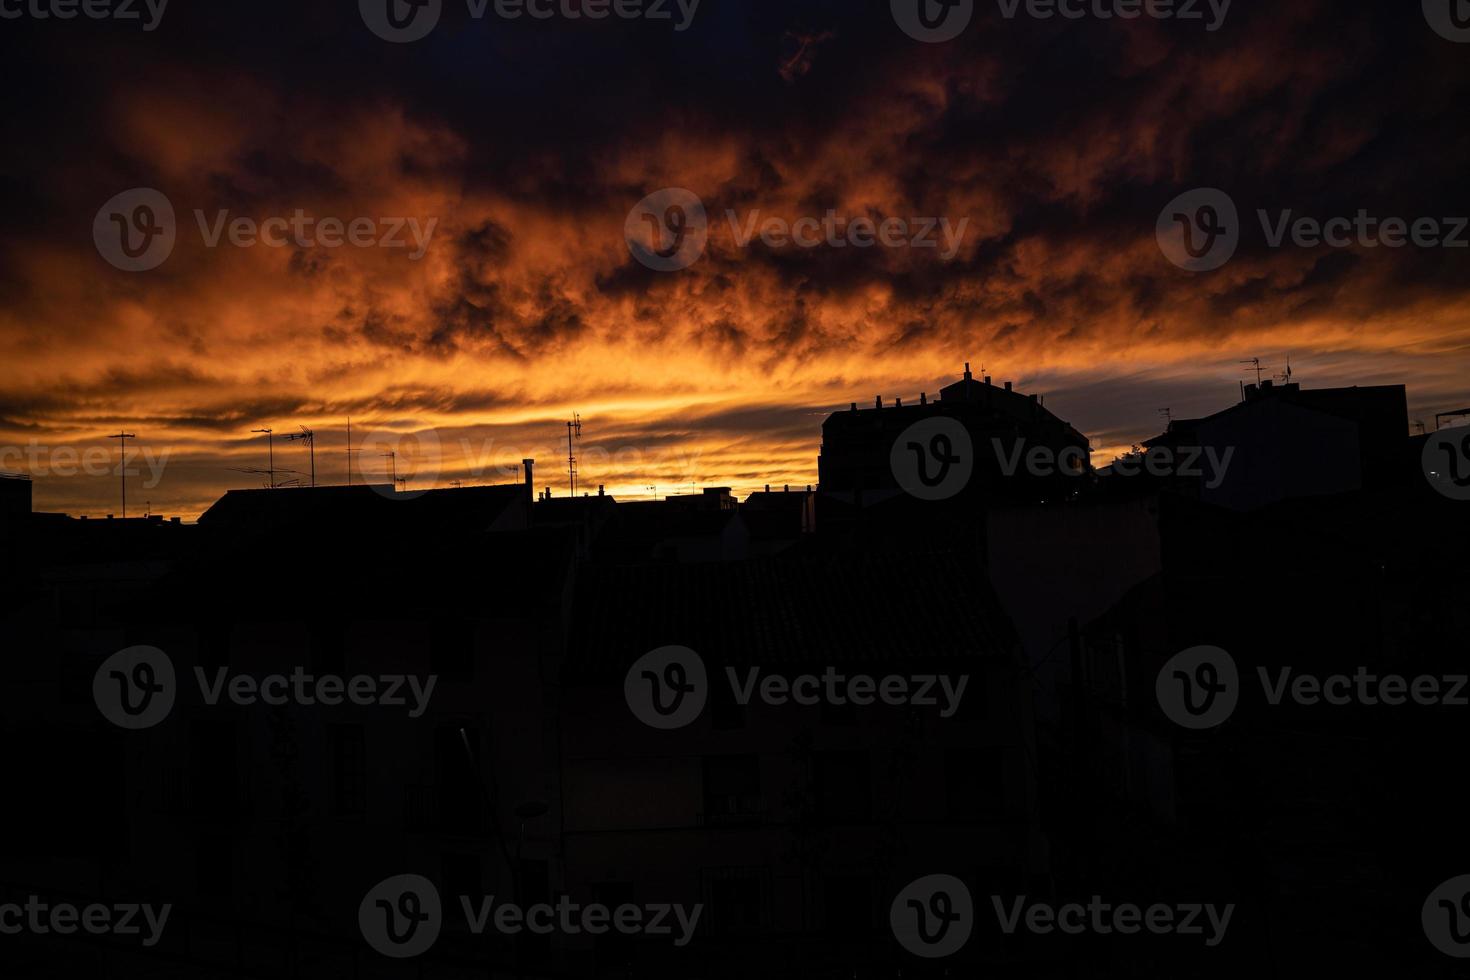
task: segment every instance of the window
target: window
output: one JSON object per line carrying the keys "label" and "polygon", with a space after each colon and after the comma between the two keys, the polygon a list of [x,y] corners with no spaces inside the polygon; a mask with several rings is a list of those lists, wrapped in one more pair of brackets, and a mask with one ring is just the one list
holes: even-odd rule
{"label": "window", "polygon": [[823,889],[825,911],[824,924],[827,931],[834,934],[860,934],[868,932],[873,927],[873,883],[871,877],[864,875],[832,875],[824,878]]}
{"label": "window", "polygon": [[431,657],[431,670],[443,680],[458,683],[470,682],[474,675],[474,623],[462,620],[439,621],[434,624]]}
{"label": "window", "polygon": [[328,674],[340,676],[346,673],[346,634],[340,623],[333,621],[318,621],[311,626],[311,654],[314,671],[318,674]]}
{"label": "window", "polygon": [[872,811],[871,801],[872,795],[871,764],[867,751],[826,751],[817,755],[816,785],[819,814],[826,820],[840,822],[856,822],[870,820]]}
{"label": "window", "polygon": [[712,934],[725,936],[751,933],[761,930],[766,922],[770,887],[768,870],[763,868],[736,868],[707,869],[701,872],[701,892],[706,908],[706,925],[702,922],[701,929],[708,928]]}
{"label": "window", "polygon": [[712,756],[704,758],[704,811],[707,822],[739,822],[756,818],[761,810],[759,762],[756,755],[734,755],[730,756]]}
{"label": "window", "polygon": [[191,769],[192,802],[195,815],[204,819],[226,821],[237,816],[240,805],[239,764],[235,726],[231,721],[194,721],[191,726],[192,744]]}
{"label": "window", "polygon": [[[636,952],[635,939],[633,935],[609,927],[607,931],[594,937],[594,971],[598,974],[615,973],[622,976],[634,976]],[[615,911],[621,905],[633,903],[634,891],[631,883],[623,881],[604,881],[593,883],[592,890],[593,901]]]}
{"label": "window", "polygon": [[444,893],[451,896],[468,896],[473,901],[477,901],[484,893],[481,871],[481,861],[479,855],[471,853],[455,852],[444,852],[441,856],[441,863]]}
{"label": "window", "polygon": [[199,836],[195,852],[196,888],[200,896],[211,899],[227,899],[233,894],[233,870],[234,848],[233,838],[228,834],[204,833]]}
{"label": "window", "polygon": [[1009,750],[999,747],[970,748],[966,747],[949,747],[944,757],[947,810],[950,819],[968,821],[1000,818],[1015,812],[1016,804],[1011,788],[1011,768],[1009,764]]}
{"label": "window", "polygon": [[435,774],[437,793],[439,828],[447,833],[469,835],[482,834],[485,830],[482,814],[482,789],[480,768],[478,763],[480,739],[478,729],[466,727],[442,727],[435,732]]}
{"label": "window", "polygon": [[746,709],[736,699],[733,687],[723,669],[716,672],[712,665],[711,672],[719,676],[711,676],[711,724],[715,730],[731,730],[744,729],[746,722]]}
{"label": "window", "polygon": [[332,785],[333,789],[332,813],[337,816],[359,816],[365,813],[366,793],[366,775],[365,738],[363,726],[359,724],[337,724],[331,726],[332,748]]}

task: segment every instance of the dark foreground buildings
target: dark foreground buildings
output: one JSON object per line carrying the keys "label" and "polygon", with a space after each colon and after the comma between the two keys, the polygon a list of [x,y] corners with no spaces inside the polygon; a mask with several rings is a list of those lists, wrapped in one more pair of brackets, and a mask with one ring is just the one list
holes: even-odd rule
{"label": "dark foreground buildings", "polygon": [[[1106,467],[1051,465],[1088,442],[1035,398],[967,375],[932,399],[836,412],[824,425],[819,486],[768,488],[740,501],[724,489],[632,505],[605,495],[536,500],[530,484],[401,493],[388,486],[230,492],[193,526],[152,519],[85,521],[29,513],[29,483],[1,480],[8,798],[0,926],[8,904],[170,906],[158,936],[28,929],[0,935],[0,976],[611,977],[1239,976],[1353,968],[1450,977],[1453,962],[1430,943],[1420,913],[1435,886],[1470,869],[1459,831],[1459,753],[1468,709],[1449,702],[1385,704],[1367,680],[1320,689],[1333,675],[1451,679],[1466,672],[1468,507],[1422,473],[1429,436],[1409,436],[1402,389],[1261,388],[1209,419],[1177,420],[1136,458]],[[1176,674],[1233,692],[1226,717],[1178,712]],[[440,902],[431,944],[413,949],[428,893],[383,883],[418,875]],[[504,905],[556,917],[545,931],[494,914]],[[1271,702],[1281,671],[1318,682]],[[1175,657],[1206,646],[1213,674]],[[1047,909],[1083,909],[1052,928]],[[1231,912],[1214,930],[1200,906]]]}

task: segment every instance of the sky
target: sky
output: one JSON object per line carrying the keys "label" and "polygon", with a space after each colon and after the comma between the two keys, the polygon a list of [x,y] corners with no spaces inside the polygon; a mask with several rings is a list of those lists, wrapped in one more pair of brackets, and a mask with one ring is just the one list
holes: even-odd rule
{"label": "sky", "polygon": [[[1228,408],[1259,362],[1308,386],[1406,384],[1411,420],[1470,405],[1470,231],[1466,231],[1470,47],[1418,3],[1198,3],[1202,18],[1104,17],[1120,0],[1073,0],[1073,18],[1010,0],[958,0],[964,28],[946,41],[913,37],[916,1],[618,0],[643,16],[587,18],[581,0],[557,0],[545,18],[507,17],[475,0],[438,0],[438,21],[417,41],[385,40],[382,1],[130,4],[141,19],[43,16],[52,0],[3,0],[0,201],[0,470],[33,474],[36,509],[95,515],[119,512],[118,432],[129,432],[129,509],[194,518],[229,488],[263,485],[272,445],[278,480],[309,479],[302,425],[314,431],[318,482],[407,480],[407,488],[515,481],[521,458],[537,459],[537,484],[566,494],[566,419],[581,417],[580,482],[629,499],[702,487],[815,484],[821,420],[834,409],[933,392],[971,366],[1032,393],[1090,438],[1098,465],[1177,418]],[[1189,263],[1167,230],[1179,213],[1218,222],[1228,255]],[[1339,224],[1331,245],[1292,231],[1301,218]],[[1389,218],[1426,229],[1417,243],[1386,244]],[[864,246],[860,218],[891,233]],[[148,247],[141,257],[121,251],[123,230]],[[808,218],[799,244],[778,234]]]}

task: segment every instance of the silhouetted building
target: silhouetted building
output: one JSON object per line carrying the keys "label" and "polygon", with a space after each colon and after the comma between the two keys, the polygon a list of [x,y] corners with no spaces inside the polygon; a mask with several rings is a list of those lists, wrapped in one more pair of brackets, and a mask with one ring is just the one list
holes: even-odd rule
{"label": "silhouetted building", "polygon": [[[590,568],[580,574],[563,685],[563,813],[569,888],[610,880],[707,906],[700,976],[733,977],[765,972],[773,959],[791,976],[852,975],[856,967],[888,960],[886,947],[854,945],[886,926],[890,897],[907,881],[935,867],[955,868],[977,895],[1024,889],[1046,876],[1046,844],[1038,830],[1029,686],[1014,635],[979,566],[969,555],[943,554],[775,559],[684,567]],[[846,677],[964,676],[966,688],[948,717],[933,705],[771,702],[755,696],[742,705],[738,687],[749,680],[820,675],[830,669]],[[668,643],[687,647],[701,657],[710,695],[697,719],[677,732],[655,730],[634,717],[623,702],[624,679],[637,656]]]}
{"label": "silhouetted building", "polygon": [[[1009,381],[997,387],[988,376],[976,381],[967,365],[962,379],[942,388],[936,401],[921,393],[919,402],[884,404],[880,395],[872,408],[861,408],[854,402],[848,411],[833,412],[823,423],[818,486],[823,496],[865,509],[905,494],[894,472],[895,444],[909,427],[922,420],[941,417],[957,420],[968,435],[973,459],[973,474],[952,499],[970,508],[1010,500],[1044,499],[1078,491],[1077,477],[1058,474],[1053,466],[1038,468],[1026,462],[1028,453],[1040,452],[1051,459],[1078,462],[1085,472],[1090,450],[1088,438],[1045,408],[1041,398],[1016,392]],[[905,458],[910,447],[899,447],[898,455]]]}
{"label": "silhouetted building", "polygon": [[261,535],[298,534],[325,537],[347,534],[450,534],[523,529],[530,526],[530,487],[517,484],[402,491],[385,484],[299,488],[230,490],[199,517],[199,525],[214,535],[225,535],[244,541]]}
{"label": "silhouetted building", "polygon": [[750,533],[752,556],[772,555],[791,547],[816,530],[816,494],[810,486],[793,490],[789,485],[774,493],[768,485],[763,491],[752,492],[740,505],[740,513]]}
{"label": "silhouetted building", "polygon": [[1162,480],[1177,491],[1235,510],[1250,510],[1283,500],[1389,487],[1413,478],[1416,462],[1409,455],[1406,393],[1403,385],[1302,389],[1298,383],[1275,384],[1269,380],[1244,386],[1242,402],[1204,418],[1172,420],[1163,434],[1145,442],[1144,461],[1148,451],[1168,454],[1169,462],[1161,467]]}
{"label": "silhouetted building", "polygon": [[0,473],[0,541],[9,540],[29,518],[33,507],[32,484],[29,477]]}

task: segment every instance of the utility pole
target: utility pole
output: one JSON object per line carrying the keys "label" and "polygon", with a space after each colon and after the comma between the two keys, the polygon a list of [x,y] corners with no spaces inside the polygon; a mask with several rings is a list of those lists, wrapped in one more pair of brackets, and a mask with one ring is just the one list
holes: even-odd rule
{"label": "utility pole", "polygon": [[108,437],[120,440],[120,457],[122,508],[122,518],[126,520],[127,514],[126,481],[126,440],[130,438],[136,439],[136,435],[124,431]]}

